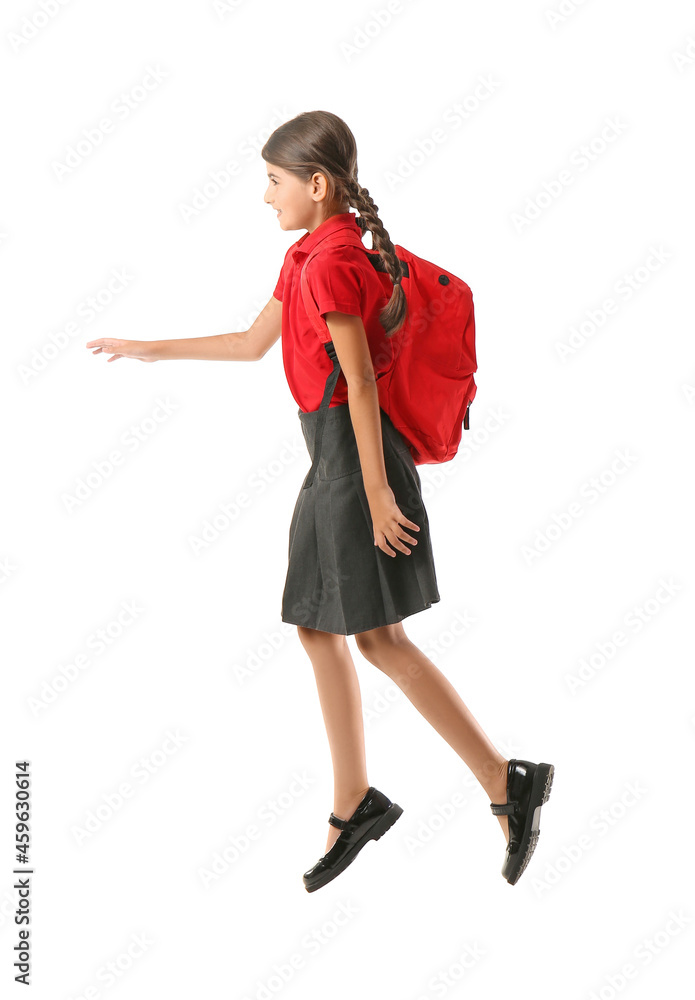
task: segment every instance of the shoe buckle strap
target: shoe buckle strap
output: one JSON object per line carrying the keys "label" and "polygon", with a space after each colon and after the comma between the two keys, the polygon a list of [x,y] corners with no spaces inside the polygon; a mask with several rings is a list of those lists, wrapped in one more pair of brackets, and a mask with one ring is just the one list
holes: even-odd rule
{"label": "shoe buckle strap", "polygon": [[331,812],[328,822],[335,827],[341,830],[347,830],[352,828],[353,824],[346,820],[341,819]]}
{"label": "shoe buckle strap", "polygon": [[517,811],[518,803],[516,800],[514,801],[502,804],[490,804],[491,811],[495,815],[506,815],[513,814]]}

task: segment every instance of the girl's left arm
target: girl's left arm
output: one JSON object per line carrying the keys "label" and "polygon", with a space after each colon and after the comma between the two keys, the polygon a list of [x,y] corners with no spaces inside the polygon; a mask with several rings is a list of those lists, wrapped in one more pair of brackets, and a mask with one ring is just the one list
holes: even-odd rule
{"label": "girl's left arm", "polygon": [[386,546],[386,541],[400,551],[410,555],[410,550],[401,539],[417,544],[417,540],[407,533],[403,525],[419,532],[419,527],[402,513],[388,484],[384,459],[379,400],[375,376],[365,330],[360,317],[338,312],[328,312],[325,317],[338,359],[347,384],[349,410],[359,454],[365,489],[373,522],[375,544],[394,558],[396,553]]}

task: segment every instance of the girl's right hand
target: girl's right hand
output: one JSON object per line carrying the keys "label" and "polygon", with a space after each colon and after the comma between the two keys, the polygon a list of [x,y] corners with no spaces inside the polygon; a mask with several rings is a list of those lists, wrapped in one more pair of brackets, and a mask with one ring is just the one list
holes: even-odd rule
{"label": "girl's right hand", "polygon": [[156,356],[156,341],[138,341],[109,338],[102,338],[86,343],[86,348],[97,348],[91,353],[96,354],[100,353],[113,354],[107,361],[111,362],[123,357],[132,358],[147,362],[153,362],[160,359]]}

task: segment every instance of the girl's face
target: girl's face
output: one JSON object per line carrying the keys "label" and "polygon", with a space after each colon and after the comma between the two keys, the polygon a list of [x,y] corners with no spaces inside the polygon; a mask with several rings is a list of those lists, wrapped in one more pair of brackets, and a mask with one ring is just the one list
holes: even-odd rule
{"label": "girl's face", "polygon": [[308,229],[311,233],[325,219],[327,190],[326,180],[323,174],[316,172],[308,182],[303,182],[295,175],[276,165],[267,163],[268,187],[264,196],[264,201],[272,206],[276,212],[280,227],[284,230]]}

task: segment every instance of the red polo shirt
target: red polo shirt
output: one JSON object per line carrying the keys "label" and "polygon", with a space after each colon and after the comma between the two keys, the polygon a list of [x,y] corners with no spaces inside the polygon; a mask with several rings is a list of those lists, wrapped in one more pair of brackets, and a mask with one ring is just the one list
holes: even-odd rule
{"label": "red polo shirt", "polygon": [[[392,357],[391,345],[377,316],[389,300],[393,287],[389,274],[376,271],[369,260],[354,213],[338,213],[325,220],[311,233],[307,232],[287,250],[278,281],[273,295],[282,302],[282,347],[284,367],[290,390],[300,409],[305,412],[318,410],[324,392],[326,379],[332,370],[332,363],[322,344],[332,339],[327,326],[321,337],[314,328],[305,309],[300,286],[301,269],[310,251],[327,238],[348,242],[348,246],[333,247],[326,245],[312,260],[305,271],[309,289],[322,317],[328,312],[337,311],[361,317],[364,325],[375,374],[388,368]],[[347,402],[347,383],[341,370],[330,405],[334,406]]]}

